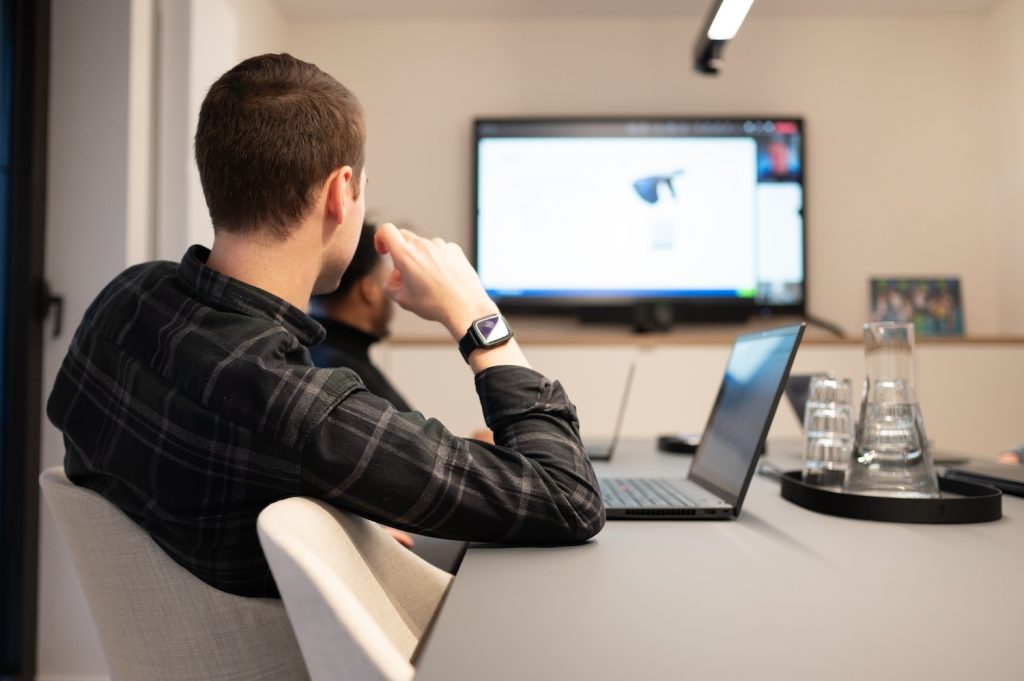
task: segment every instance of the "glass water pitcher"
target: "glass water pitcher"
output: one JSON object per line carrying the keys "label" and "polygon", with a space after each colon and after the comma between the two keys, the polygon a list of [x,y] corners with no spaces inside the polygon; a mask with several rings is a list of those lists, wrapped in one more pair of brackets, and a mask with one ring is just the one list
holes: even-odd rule
{"label": "glass water pitcher", "polygon": [[856,429],[853,457],[845,481],[845,491],[858,494],[918,498],[939,497],[939,489],[915,388],[915,342],[913,325],[908,323],[881,322],[864,324],[866,375],[859,422]]}

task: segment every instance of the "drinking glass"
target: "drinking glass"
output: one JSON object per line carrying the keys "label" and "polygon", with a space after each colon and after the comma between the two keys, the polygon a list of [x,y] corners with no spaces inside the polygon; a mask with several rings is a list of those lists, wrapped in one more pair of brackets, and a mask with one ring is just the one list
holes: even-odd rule
{"label": "drinking glass", "polygon": [[842,487],[846,471],[852,455],[854,439],[854,423],[851,380],[844,378],[836,378],[830,375],[813,376],[809,386],[804,418],[805,446],[802,478],[806,483],[838,489]]}

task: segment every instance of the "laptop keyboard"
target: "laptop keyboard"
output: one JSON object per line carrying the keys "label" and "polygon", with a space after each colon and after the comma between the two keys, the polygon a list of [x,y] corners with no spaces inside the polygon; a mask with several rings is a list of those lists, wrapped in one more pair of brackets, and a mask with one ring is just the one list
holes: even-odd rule
{"label": "laptop keyboard", "polygon": [[661,507],[670,506],[688,508],[696,505],[693,500],[665,481],[659,479],[632,478],[628,479],[599,479],[603,499],[606,506],[619,508],[630,507]]}

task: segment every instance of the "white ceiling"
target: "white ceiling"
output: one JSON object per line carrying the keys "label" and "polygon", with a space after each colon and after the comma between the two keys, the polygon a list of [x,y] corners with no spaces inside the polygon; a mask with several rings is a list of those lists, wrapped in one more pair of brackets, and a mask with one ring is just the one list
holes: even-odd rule
{"label": "white ceiling", "polygon": [[[711,0],[274,0],[288,19],[307,21],[364,18],[385,19],[464,18],[591,17],[682,17],[703,16],[708,10]],[[981,14],[997,4],[1000,0],[756,0],[750,16],[782,14],[817,15],[840,14],[934,14],[938,13]]]}

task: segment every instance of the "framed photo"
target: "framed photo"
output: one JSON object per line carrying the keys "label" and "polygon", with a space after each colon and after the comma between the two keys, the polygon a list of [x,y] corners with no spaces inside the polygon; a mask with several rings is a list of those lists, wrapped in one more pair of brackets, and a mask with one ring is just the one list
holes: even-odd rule
{"label": "framed photo", "polygon": [[917,336],[963,336],[964,326],[959,279],[955,277],[936,277],[932,278],[871,278],[870,284],[871,321],[890,321],[913,322]]}

